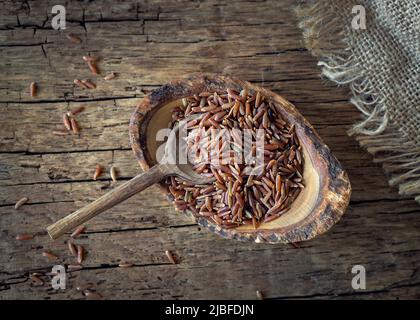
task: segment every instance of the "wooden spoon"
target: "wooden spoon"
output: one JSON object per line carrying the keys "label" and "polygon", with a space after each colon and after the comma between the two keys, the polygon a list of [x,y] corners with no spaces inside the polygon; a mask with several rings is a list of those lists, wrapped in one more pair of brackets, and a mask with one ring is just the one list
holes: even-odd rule
{"label": "wooden spoon", "polygon": [[145,172],[136,176],[127,182],[119,186],[91,203],[67,216],[47,227],[48,233],[52,239],[56,239],[65,233],[70,231],[101,213],[111,208],[152,185],[159,182],[168,176],[177,176],[195,184],[206,184],[211,183],[214,179],[203,176],[195,172],[192,165],[188,163],[183,164],[177,163],[176,159],[179,159],[180,149],[177,147],[182,143],[178,143],[178,138],[179,127],[175,126],[171,132],[165,145],[165,151],[161,162]]}

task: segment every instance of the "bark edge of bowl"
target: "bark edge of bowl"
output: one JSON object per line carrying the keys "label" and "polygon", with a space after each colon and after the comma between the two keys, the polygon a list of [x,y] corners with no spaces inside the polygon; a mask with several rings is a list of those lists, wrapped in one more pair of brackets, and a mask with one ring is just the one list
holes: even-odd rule
{"label": "bark edge of bowl", "polygon": [[[131,147],[142,169],[148,170],[152,161],[148,155],[146,139],[146,128],[143,124],[147,124],[156,108],[183,97],[204,91],[216,91],[228,88],[238,89],[244,87],[253,90],[259,90],[263,95],[276,98],[276,101],[281,101],[283,108],[299,121],[314,147],[316,153],[317,167],[321,172],[323,181],[315,210],[298,224],[281,229],[265,230],[258,230],[252,233],[236,231],[236,229],[224,229],[203,217],[195,217],[191,212],[187,213],[196,219],[198,224],[225,238],[243,241],[253,241],[259,243],[290,243],[308,240],[324,233],[340,220],[348,205],[351,193],[351,186],[347,173],[307,120],[301,115],[294,105],[279,95],[267,89],[252,84],[248,82],[231,78],[226,76],[209,74],[194,74],[170,82],[147,94],[136,108],[131,117],[129,127],[129,132]],[[160,183],[161,190],[171,200],[171,196],[165,183]]]}

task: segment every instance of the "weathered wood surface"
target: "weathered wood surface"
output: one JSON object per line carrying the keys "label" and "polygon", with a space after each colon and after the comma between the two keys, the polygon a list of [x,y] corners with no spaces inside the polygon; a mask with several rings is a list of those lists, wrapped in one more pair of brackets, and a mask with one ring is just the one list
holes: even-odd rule
{"label": "weathered wood surface", "polygon": [[[75,288],[79,283],[94,282],[106,299],[216,298],[214,299],[255,298],[255,290],[261,290],[267,298],[420,298],[420,209],[414,201],[402,198],[387,183],[382,171],[345,131],[359,118],[358,112],[347,102],[348,94],[345,88],[339,88],[319,78],[316,62],[302,46],[301,36],[290,10],[295,1],[158,1],[62,1],[67,10],[67,30],[61,32],[51,29],[51,7],[60,1],[2,1],[0,5],[0,111],[0,298],[59,299],[85,299]],[[54,263],[41,256],[42,251],[51,250],[60,256],[59,263],[73,263],[63,239],[51,241],[44,230],[46,226],[94,199],[113,187],[108,171],[111,164],[117,167],[122,181],[140,172],[128,143],[128,119],[136,104],[145,92],[173,78],[191,72],[213,72],[226,74],[258,83],[279,93],[294,103],[313,125],[348,171],[354,189],[350,206],[340,223],[326,234],[304,244],[298,249],[283,245],[265,245],[224,240],[200,228],[189,218],[173,210],[156,188],[151,188],[92,220],[86,233],[77,242],[86,246],[88,253],[83,270],[71,273],[66,290],[54,291],[48,283],[42,287],[33,286],[27,275],[36,270],[49,271]],[[50,132],[60,126],[62,112],[83,104],[87,108],[78,118],[81,128],[80,136],[57,137]],[[103,75],[109,71],[118,72],[118,78],[107,82],[90,74],[81,56],[88,53],[102,57],[99,66]],[[367,274],[367,290],[357,292],[351,288],[351,268],[357,264],[365,265]],[[73,78],[90,78],[98,84],[97,90],[82,90],[73,86]],[[97,162],[108,168],[98,181],[91,180]],[[80,45],[71,44],[64,35],[70,32],[77,34],[84,40]],[[29,96],[30,81],[39,82],[39,94],[35,99]],[[21,242],[15,240],[16,233],[36,234],[33,240]],[[171,265],[163,252],[172,249],[179,263]],[[23,196],[29,197],[29,202],[17,211],[13,204]],[[132,261],[136,266],[128,269],[117,268],[120,261]]]}

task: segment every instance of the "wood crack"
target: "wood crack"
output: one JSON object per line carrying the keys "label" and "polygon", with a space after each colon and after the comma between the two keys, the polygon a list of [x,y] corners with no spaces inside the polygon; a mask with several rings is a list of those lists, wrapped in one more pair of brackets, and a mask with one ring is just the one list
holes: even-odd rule
{"label": "wood crack", "polygon": [[[25,203],[25,206],[38,205],[52,204],[53,202],[54,204],[61,203],[74,203],[74,201],[72,200],[61,200],[57,201],[53,201],[37,202],[29,202]],[[15,204],[13,203],[7,203],[5,204],[0,204],[0,208],[5,207],[14,207]]]}
{"label": "wood crack", "polygon": [[[28,281],[32,273],[45,273],[50,272],[50,267],[45,267],[41,268],[35,268],[27,270],[21,271],[0,271],[0,274],[14,276],[0,281],[0,291],[7,290],[11,288],[10,286],[24,283]],[[69,274],[79,272],[85,272],[93,270],[101,270],[122,268],[117,264],[110,264],[105,263],[95,266],[84,266],[79,270],[69,272]],[[133,264],[132,268],[145,268],[150,267],[169,266],[173,265],[169,262],[166,263],[160,262],[156,263]],[[8,282],[11,280],[20,279],[24,278],[22,281],[16,281]],[[67,263],[63,265],[68,265]]]}
{"label": "wood crack", "polygon": [[[383,202],[393,203],[397,200],[411,200],[411,198],[407,196],[408,197],[401,197],[400,199],[390,198],[371,199],[361,200],[350,200],[350,205],[363,205],[373,203],[377,203],[378,201]],[[420,208],[419,209],[420,211]]]}
{"label": "wood crack", "polygon": [[121,147],[118,147],[114,148],[93,149],[85,150],[87,149],[76,150],[56,151],[34,152],[26,150],[4,151],[0,151],[0,154],[11,154],[34,155],[42,155],[61,154],[82,153],[98,152],[117,151],[127,151],[132,150],[131,148],[127,147],[128,148]]}
{"label": "wood crack", "polygon": [[135,228],[117,229],[99,230],[88,230],[83,233],[85,234],[99,234],[116,233],[131,232],[144,231],[157,230],[160,228],[156,227],[145,227],[141,228]]}
{"label": "wood crack", "polygon": [[42,47],[47,44],[53,44],[53,42],[42,42],[40,43],[35,43],[29,44],[25,43],[17,44],[0,44],[0,47],[31,47],[40,46]]}
{"label": "wood crack", "polygon": [[298,299],[308,299],[328,297],[346,297],[353,296],[368,295],[372,295],[384,293],[388,293],[395,289],[407,288],[420,286],[420,282],[416,282],[412,283],[406,284],[387,286],[382,289],[365,291],[357,291],[337,293],[333,293],[329,292],[325,293],[317,293],[309,295],[300,295],[282,296],[270,298],[269,299],[277,300]]}
{"label": "wood crack", "polygon": [[1,101],[0,99],[0,103],[21,104],[36,104],[57,103],[78,102],[92,102],[107,101],[111,100],[130,99],[137,99],[140,97],[137,95],[130,95],[126,96],[115,96],[107,97],[85,98],[76,98],[60,99],[56,99],[34,100],[23,100],[19,101],[13,100],[7,101]]}

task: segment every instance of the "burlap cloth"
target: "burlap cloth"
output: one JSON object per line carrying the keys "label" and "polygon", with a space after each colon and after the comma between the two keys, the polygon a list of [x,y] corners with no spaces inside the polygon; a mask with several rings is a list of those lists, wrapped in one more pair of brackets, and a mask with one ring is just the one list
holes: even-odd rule
{"label": "burlap cloth", "polygon": [[[307,48],[319,59],[318,65],[322,68],[322,75],[338,84],[348,84],[352,93],[351,102],[363,113],[363,120],[348,131],[374,156],[374,161],[382,164],[389,177],[390,186],[398,186],[400,194],[412,196],[420,202],[420,30],[420,0],[322,0],[315,3],[306,3],[296,10]],[[352,28],[352,21],[356,14],[351,11],[354,5],[362,5],[366,12],[366,30]]]}

